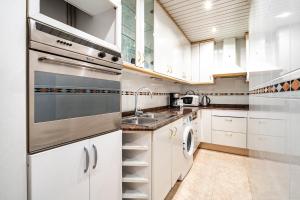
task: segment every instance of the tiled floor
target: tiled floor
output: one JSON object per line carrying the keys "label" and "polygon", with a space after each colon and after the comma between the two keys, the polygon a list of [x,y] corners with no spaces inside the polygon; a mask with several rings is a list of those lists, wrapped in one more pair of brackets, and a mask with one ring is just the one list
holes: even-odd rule
{"label": "tiled floor", "polygon": [[247,167],[248,157],[241,156],[218,152],[206,150],[201,149],[198,153],[194,161],[194,165],[188,175],[180,185],[176,193],[173,198],[173,200],[248,200],[252,199],[250,188],[249,180],[247,171]]}

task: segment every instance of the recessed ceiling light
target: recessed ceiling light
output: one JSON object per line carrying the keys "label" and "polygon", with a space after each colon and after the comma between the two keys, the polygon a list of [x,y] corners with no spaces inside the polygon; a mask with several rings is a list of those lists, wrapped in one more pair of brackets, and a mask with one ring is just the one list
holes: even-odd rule
{"label": "recessed ceiling light", "polygon": [[216,27],[213,27],[212,29],[212,33],[216,33],[217,30]]}
{"label": "recessed ceiling light", "polygon": [[209,0],[208,0],[204,2],[204,7],[206,10],[210,10],[212,7],[212,2]]}
{"label": "recessed ceiling light", "polygon": [[290,16],[292,14],[289,12],[284,12],[275,16],[277,18],[285,18]]}

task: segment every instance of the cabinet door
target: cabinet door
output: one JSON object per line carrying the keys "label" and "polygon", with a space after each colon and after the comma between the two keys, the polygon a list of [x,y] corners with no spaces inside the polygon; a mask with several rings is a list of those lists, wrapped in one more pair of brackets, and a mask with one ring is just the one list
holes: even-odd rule
{"label": "cabinet door", "polygon": [[181,119],[171,124],[174,126],[174,133],[172,139],[172,185],[173,187],[180,176],[182,167],[181,165],[182,161],[180,160],[181,156],[182,153],[183,155],[183,134],[182,136],[183,130],[183,123],[182,119]]}
{"label": "cabinet door", "polygon": [[116,132],[110,133],[91,139],[90,144],[90,150],[92,157],[91,161],[90,184],[90,200],[103,200],[107,199],[112,200],[118,200],[122,198],[122,134],[121,130]]}
{"label": "cabinet door", "polygon": [[172,177],[171,173],[172,167],[172,162],[171,158],[172,154],[172,135],[171,126],[169,125],[159,129],[153,133],[153,146],[152,169],[152,199],[159,200],[163,200],[170,190],[171,188],[171,183]]}
{"label": "cabinet door", "polygon": [[214,43],[212,40],[211,42],[201,43],[200,44],[200,82],[213,82],[212,72],[214,61]]}
{"label": "cabinet door", "polygon": [[199,44],[193,44],[192,47],[192,61],[191,65],[192,71],[191,78],[192,76],[192,81],[198,82],[199,81],[200,71],[199,54]]}
{"label": "cabinet door", "polygon": [[61,147],[35,154],[29,156],[29,190],[30,200],[89,200],[89,169],[85,172],[87,161],[86,163],[88,155],[91,155],[89,151],[89,140],[84,140],[86,141],[79,142]]}
{"label": "cabinet door", "polygon": [[201,142],[211,143],[212,142],[211,131],[211,110],[204,110],[200,111],[202,112],[201,114],[202,118],[201,123]]}

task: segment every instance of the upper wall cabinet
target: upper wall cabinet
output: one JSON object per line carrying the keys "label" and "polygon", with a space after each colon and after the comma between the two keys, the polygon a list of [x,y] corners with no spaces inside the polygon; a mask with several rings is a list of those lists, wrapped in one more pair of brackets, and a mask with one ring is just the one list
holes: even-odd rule
{"label": "upper wall cabinet", "polygon": [[264,75],[256,84],[262,84],[299,68],[300,66],[300,60],[298,55],[300,50],[300,42],[299,38],[300,30],[300,0],[289,0],[285,1],[277,0],[262,1],[258,0],[253,0],[251,4],[249,28],[249,71],[252,72],[264,71]]}
{"label": "upper wall cabinet", "polygon": [[144,68],[153,69],[154,62],[153,35],[154,24],[153,19],[154,0],[122,0],[122,55],[125,62],[131,63]]}
{"label": "upper wall cabinet", "polygon": [[159,4],[155,0],[154,5],[154,61],[155,59],[154,70],[157,72],[172,76],[181,79],[190,79],[191,53],[191,45],[190,43],[169,16]]}
{"label": "upper wall cabinet", "polygon": [[136,54],[136,0],[122,0],[122,40],[121,44],[122,48],[122,56],[124,61],[129,62],[135,64]]}
{"label": "upper wall cabinet", "polygon": [[213,83],[213,75],[212,77],[214,66],[214,41],[208,41],[210,42],[198,43],[192,45],[191,60],[191,79],[193,82],[202,83]]}

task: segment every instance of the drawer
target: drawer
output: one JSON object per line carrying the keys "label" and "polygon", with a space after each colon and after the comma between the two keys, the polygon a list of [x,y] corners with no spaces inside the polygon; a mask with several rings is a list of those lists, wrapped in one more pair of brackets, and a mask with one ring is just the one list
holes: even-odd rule
{"label": "drawer", "polygon": [[212,110],[212,115],[215,116],[233,117],[242,117],[247,118],[248,114],[248,111],[236,110],[219,110],[215,109],[217,110]]}
{"label": "drawer", "polygon": [[248,123],[248,133],[251,134],[258,134],[270,136],[284,136],[285,128],[285,120],[279,119],[280,120],[272,119],[263,119],[253,118],[249,118]]}
{"label": "drawer", "polygon": [[246,133],[247,127],[247,119],[245,118],[227,117],[213,116],[212,119],[212,129],[215,130],[226,131],[233,132]]}
{"label": "drawer", "polygon": [[248,149],[253,150],[269,152],[275,153],[279,153],[283,154],[285,151],[285,141],[284,137],[276,137],[260,135],[253,134],[249,134],[248,136],[248,140],[247,145]]}
{"label": "drawer", "polygon": [[212,143],[215,144],[223,145],[228,146],[243,148],[246,148],[246,134],[242,133],[238,133],[221,131],[212,131]]}

